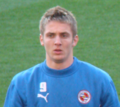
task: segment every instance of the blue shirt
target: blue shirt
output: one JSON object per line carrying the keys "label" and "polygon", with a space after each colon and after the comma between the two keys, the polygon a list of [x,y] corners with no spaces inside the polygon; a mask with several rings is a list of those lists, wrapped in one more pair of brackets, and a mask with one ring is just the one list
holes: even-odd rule
{"label": "blue shirt", "polygon": [[104,71],[88,63],[81,61],[74,57],[74,61],[72,65],[65,69],[59,70],[52,69],[47,66],[45,60],[44,62],[26,70],[21,72],[15,76],[12,80],[7,93],[6,99],[4,105],[4,107],[119,107],[119,102],[116,90],[112,80],[110,76]]}

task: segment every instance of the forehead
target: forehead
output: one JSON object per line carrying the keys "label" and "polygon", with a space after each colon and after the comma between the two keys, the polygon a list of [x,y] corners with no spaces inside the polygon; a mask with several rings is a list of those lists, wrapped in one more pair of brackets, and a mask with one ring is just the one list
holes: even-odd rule
{"label": "forehead", "polygon": [[45,34],[50,32],[54,33],[58,33],[59,31],[59,33],[62,32],[60,33],[65,32],[72,33],[71,27],[70,24],[63,22],[55,21],[51,21],[46,24],[44,32]]}

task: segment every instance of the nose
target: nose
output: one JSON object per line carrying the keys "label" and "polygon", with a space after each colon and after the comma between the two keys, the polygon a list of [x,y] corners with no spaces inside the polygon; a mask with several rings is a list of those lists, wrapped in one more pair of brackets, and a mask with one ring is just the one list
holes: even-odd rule
{"label": "nose", "polygon": [[61,39],[59,35],[58,34],[55,38],[55,45],[61,45]]}

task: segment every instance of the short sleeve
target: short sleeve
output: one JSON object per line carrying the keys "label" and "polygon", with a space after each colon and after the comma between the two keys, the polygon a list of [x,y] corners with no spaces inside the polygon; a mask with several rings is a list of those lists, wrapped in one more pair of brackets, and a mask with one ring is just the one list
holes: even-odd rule
{"label": "short sleeve", "polygon": [[107,88],[105,89],[103,89],[103,91],[101,99],[101,107],[120,107],[119,105],[119,101],[118,97],[114,84],[112,80],[107,84],[106,83]]}
{"label": "short sleeve", "polygon": [[8,89],[5,101],[4,103],[4,107],[24,107],[23,104],[22,100],[18,92],[17,87],[14,81],[12,81]]}

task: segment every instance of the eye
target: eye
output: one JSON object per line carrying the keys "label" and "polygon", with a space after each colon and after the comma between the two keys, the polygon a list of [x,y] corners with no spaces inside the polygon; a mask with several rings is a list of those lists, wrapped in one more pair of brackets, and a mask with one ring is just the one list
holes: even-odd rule
{"label": "eye", "polygon": [[64,33],[62,35],[63,38],[67,38],[68,36],[68,34]]}
{"label": "eye", "polygon": [[53,38],[55,36],[53,35],[55,34],[51,33],[47,35],[49,38]]}
{"label": "eye", "polygon": [[52,33],[50,36],[49,34],[49,37],[53,37]]}

